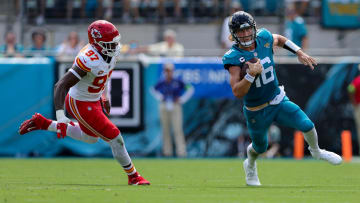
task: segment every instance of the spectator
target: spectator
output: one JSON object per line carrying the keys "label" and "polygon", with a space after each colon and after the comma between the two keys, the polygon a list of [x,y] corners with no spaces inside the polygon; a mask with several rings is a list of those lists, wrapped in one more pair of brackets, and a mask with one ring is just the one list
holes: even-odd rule
{"label": "spectator", "polygon": [[293,42],[304,50],[308,48],[307,30],[306,25],[304,19],[300,16],[295,8],[294,4],[290,4],[290,5],[286,10],[285,34],[286,35],[284,36],[293,41]]}
{"label": "spectator", "polygon": [[84,45],[85,44],[81,41],[80,40],[78,35],[77,32],[73,31],[74,32],[70,32],[66,40],[58,47],[57,51],[57,55],[60,57],[72,57],[77,55],[77,54],[81,49]]}
{"label": "spectator", "polygon": [[124,0],[123,5],[123,10],[122,21],[125,23],[131,23],[131,17],[129,16],[132,16],[134,20],[134,22],[138,23],[142,22],[142,19],[140,17],[139,7],[140,7],[141,0]]}
{"label": "spectator", "polygon": [[164,41],[163,41],[143,47],[139,47],[135,52],[135,53],[144,52],[154,56],[178,57],[182,57],[184,54],[184,49],[183,45],[177,42],[176,41],[176,32],[172,30],[169,29],[164,32]]}
{"label": "spectator", "polygon": [[[291,4],[295,6],[298,14],[299,15],[303,16],[306,12],[307,8],[308,10],[309,3],[310,1],[308,0],[287,0],[284,2],[288,5]],[[313,2],[317,0],[313,0],[310,2]]]}
{"label": "spectator", "polygon": [[[158,14],[161,19],[166,18],[168,16],[167,9],[167,4],[169,4],[169,0],[158,0]],[[181,4],[186,4],[186,2],[182,2],[181,0],[172,0],[171,3],[173,7],[174,15],[174,16],[178,21],[182,16]]]}
{"label": "spectator", "polygon": [[[43,25],[45,22],[45,14],[46,4],[46,0],[36,0],[34,1],[25,1],[26,6],[30,8],[31,6],[35,11],[35,23],[38,25]],[[18,5],[21,6],[21,3],[19,2],[14,2]]]}
{"label": "spectator", "polygon": [[113,12],[114,0],[103,0],[104,15],[104,19],[109,20],[111,20],[113,16]]}
{"label": "spectator", "polygon": [[32,45],[29,49],[35,57],[36,56],[42,56],[46,54],[48,53],[44,53],[48,50],[46,47],[46,35],[44,31],[42,30],[37,30],[32,33]]}
{"label": "spectator", "polygon": [[[348,91],[351,103],[352,103],[354,110],[354,118],[356,126],[357,133],[358,139],[359,153],[360,155],[360,75],[354,79],[348,87]],[[359,70],[360,72],[360,68],[359,66]]]}
{"label": "spectator", "polygon": [[16,43],[16,36],[14,32],[12,31],[7,31],[4,38],[5,42],[5,44],[1,46],[0,45],[0,50],[1,54],[5,57],[20,57],[23,55],[21,54],[23,51],[23,46],[19,44]]}
{"label": "spectator", "polygon": [[102,1],[104,0],[82,0],[82,8],[85,8],[86,17],[90,17],[91,18],[93,17],[98,18],[102,18],[103,12],[103,6]]}
{"label": "spectator", "polygon": [[241,4],[237,1],[233,1],[231,4],[231,8],[230,11],[229,16],[224,19],[221,31],[221,47],[224,49],[230,49],[234,42],[229,40],[230,33],[228,23],[230,16],[234,13],[241,10],[242,8]]}
{"label": "spectator", "polygon": [[177,157],[186,157],[186,144],[182,127],[182,104],[186,102],[192,95],[194,91],[193,87],[190,85],[186,86],[183,81],[173,78],[174,66],[173,64],[165,64],[164,69],[165,79],[159,81],[153,88],[149,89],[156,99],[160,101],[160,107],[159,105],[161,123],[163,131],[163,155],[170,158],[173,154],[172,141],[170,131],[171,133],[171,128],[173,129],[175,141]]}

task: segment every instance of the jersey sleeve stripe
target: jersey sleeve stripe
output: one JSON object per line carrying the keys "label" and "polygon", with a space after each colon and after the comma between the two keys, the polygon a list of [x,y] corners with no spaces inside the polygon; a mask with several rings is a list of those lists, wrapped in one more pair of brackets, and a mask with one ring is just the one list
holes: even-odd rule
{"label": "jersey sleeve stripe", "polygon": [[77,58],[76,61],[76,63],[80,69],[84,70],[86,72],[90,72],[91,70],[91,69],[85,66],[79,58]]}

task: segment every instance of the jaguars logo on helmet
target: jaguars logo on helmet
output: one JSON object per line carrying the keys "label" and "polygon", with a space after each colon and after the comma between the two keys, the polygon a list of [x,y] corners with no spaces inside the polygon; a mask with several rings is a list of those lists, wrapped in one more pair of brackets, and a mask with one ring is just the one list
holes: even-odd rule
{"label": "jaguars logo on helmet", "polygon": [[[256,23],[254,19],[249,13],[243,11],[239,11],[235,13],[230,17],[228,24],[231,35],[237,44],[239,44],[244,47],[249,47],[255,42],[256,34]],[[252,28],[252,34],[249,36],[239,37],[236,33],[247,28]],[[245,39],[251,37],[251,39],[247,41],[245,41]]]}

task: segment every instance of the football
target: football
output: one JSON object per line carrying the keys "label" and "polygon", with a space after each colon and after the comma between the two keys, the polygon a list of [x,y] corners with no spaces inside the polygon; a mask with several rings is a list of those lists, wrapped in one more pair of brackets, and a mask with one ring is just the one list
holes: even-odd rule
{"label": "football", "polygon": [[[242,80],[245,76],[247,72],[247,70],[249,67],[249,65],[245,63],[244,63],[242,67],[241,66],[240,76],[240,80]],[[253,58],[248,61],[251,63],[256,63],[258,59],[259,58]]]}

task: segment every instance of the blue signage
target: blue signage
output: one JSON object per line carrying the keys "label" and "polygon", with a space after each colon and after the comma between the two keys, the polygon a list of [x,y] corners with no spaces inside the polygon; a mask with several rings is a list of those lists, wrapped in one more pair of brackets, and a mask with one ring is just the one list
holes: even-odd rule
{"label": "blue signage", "polygon": [[324,27],[333,28],[340,28],[349,29],[360,28],[360,0],[323,0],[322,3],[322,23]]}
{"label": "blue signage", "polygon": [[[226,69],[225,71],[223,64],[215,62],[213,63],[196,63],[188,62],[190,63],[185,63],[173,61],[175,66],[174,77],[182,80],[186,84],[191,84],[194,88],[194,98],[234,98],[230,84],[230,75]],[[161,78],[162,72],[162,64],[159,64],[159,75]]]}

